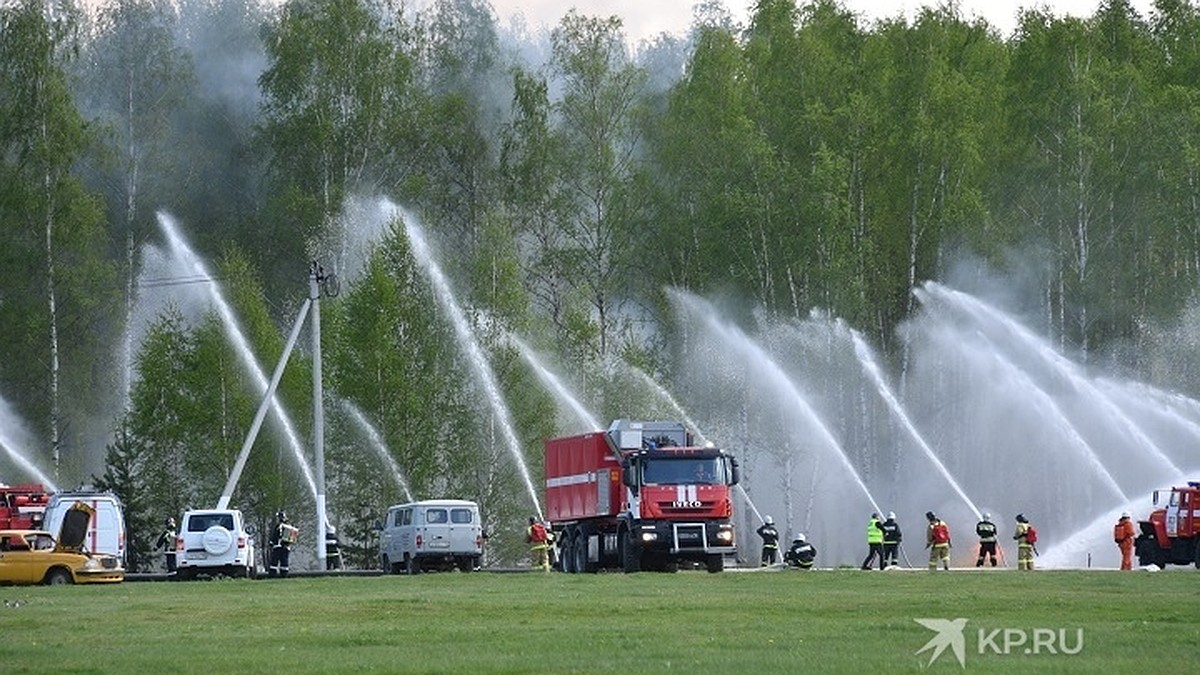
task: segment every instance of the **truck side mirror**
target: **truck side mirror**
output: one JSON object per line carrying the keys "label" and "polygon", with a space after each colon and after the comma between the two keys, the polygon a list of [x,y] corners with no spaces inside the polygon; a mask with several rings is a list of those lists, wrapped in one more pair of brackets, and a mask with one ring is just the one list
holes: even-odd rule
{"label": "truck side mirror", "polygon": [[740,481],[740,467],[736,459],[731,459],[731,478],[730,485],[737,485]]}
{"label": "truck side mirror", "polygon": [[380,520],[376,519],[373,524],[373,529],[377,531],[381,531],[384,529],[382,524]]}
{"label": "truck side mirror", "polygon": [[631,490],[635,495],[637,492],[636,465],[628,460],[623,460],[621,464],[622,469],[621,473],[623,485]]}

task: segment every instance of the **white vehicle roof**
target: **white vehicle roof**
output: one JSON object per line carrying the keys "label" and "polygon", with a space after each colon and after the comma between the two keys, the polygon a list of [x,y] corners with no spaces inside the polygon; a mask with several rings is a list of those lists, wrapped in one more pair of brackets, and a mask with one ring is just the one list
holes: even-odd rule
{"label": "white vehicle roof", "polygon": [[478,507],[477,503],[468,500],[452,499],[432,499],[406,503],[391,506],[388,510],[392,509],[410,507]]}

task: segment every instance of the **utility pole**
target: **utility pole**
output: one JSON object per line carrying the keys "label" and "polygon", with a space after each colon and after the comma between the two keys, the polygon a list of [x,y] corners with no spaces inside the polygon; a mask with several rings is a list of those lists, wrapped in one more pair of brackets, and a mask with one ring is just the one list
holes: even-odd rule
{"label": "utility pole", "polygon": [[325,538],[328,525],[326,510],[326,492],[324,462],[324,428],[320,308],[319,300],[322,293],[330,297],[336,297],[339,291],[336,275],[324,273],[323,268],[314,260],[310,263],[309,278],[309,296],[312,306],[313,401],[314,408],[313,439],[315,458],[315,478],[317,486],[316,505],[317,513],[316,526],[317,530],[316,549],[319,570],[326,569],[326,555]]}

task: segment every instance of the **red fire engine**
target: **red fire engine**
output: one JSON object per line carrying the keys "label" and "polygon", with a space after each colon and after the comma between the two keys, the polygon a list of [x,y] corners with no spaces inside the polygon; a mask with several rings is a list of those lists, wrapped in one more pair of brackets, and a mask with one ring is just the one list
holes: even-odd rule
{"label": "red fire engine", "polygon": [[677,422],[615,420],[608,430],[545,441],[546,501],[548,518],[557,538],[562,570],[569,573],[594,572],[601,568],[620,568],[629,573],[647,569],[675,571],[680,561],[702,562],[710,573],[722,571],[725,556],[735,553],[731,489],[740,480],[736,459],[716,447],[696,447],[684,424]]}
{"label": "red fire engine", "polygon": [[40,529],[43,525],[43,518],[51,495],[42,484],[21,484],[9,486],[0,484],[0,529]]}
{"label": "red fire engine", "polygon": [[1138,521],[1141,533],[1136,539],[1135,548],[1140,566],[1153,564],[1163,568],[1167,564],[1193,564],[1200,569],[1200,482],[1190,481],[1183,487],[1174,487],[1169,490],[1155,490],[1154,495],[1154,509],[1147,520]]}

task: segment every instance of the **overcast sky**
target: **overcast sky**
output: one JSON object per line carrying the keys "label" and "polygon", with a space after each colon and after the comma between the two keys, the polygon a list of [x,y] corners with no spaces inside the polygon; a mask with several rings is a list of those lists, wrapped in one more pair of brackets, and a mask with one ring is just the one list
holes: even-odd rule
{"label": "overcast sky", "polygon": [[[517,12],[522,13],[533,32],[542,26],[553,27],[571,7],[577,7],[582,14],[593,16],[619,15],[623,20],[627,36],[634,43],[664,31],[677,34],[684,34],[691,23],[694,0],[491,0],[503,24],[507,24],[509,16]],[[1091,16],[1101,0],[961,0],[963,16],[981,16],[1006,35],[1014,28],[1016,13],[1021,6],[1047,6],[1057,15]],[[870,19],[889,17],[902,13],[911,18],[919,6],[936,5],[936,0],[842,0],[842,5]],[[737,21],[744,23],[753,0],[723,0]],[[1133,5],[1145,17],[1148,13],[1153,0],[1134,0]]]}

